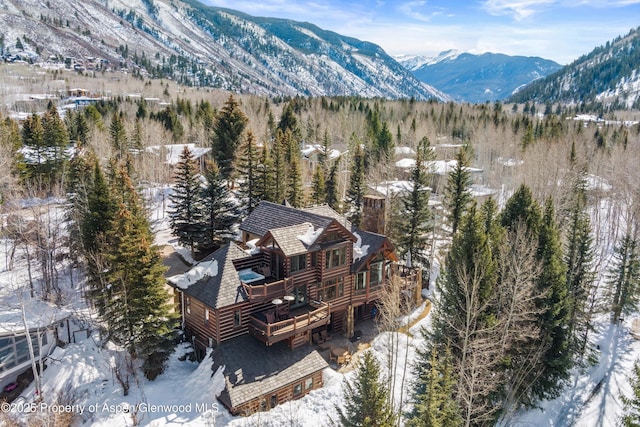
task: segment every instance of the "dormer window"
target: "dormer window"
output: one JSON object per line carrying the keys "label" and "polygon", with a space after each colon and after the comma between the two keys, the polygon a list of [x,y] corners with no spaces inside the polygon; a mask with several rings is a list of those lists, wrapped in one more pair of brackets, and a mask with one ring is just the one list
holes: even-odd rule
{"label": "dormer window", "polygon": [[329,242],[341,240],[341,236],[340,235],[337,231],[332,231],[334,232],[328,232],[325,236],[324,240],[325,242]]}

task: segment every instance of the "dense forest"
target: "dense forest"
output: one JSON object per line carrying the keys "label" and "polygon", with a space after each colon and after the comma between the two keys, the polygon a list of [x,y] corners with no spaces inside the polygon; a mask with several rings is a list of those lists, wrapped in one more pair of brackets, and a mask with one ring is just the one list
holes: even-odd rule
{"label": "dense forest", "polygon": [[[20,200],[34,197],[63,199],[68,215],[61,225],[39,220],[35,231],[10,216],[4,231],[19,245],[35,248],[43,275],[41,295],[62,304],[52,257],[65,255],[88,274],[88,298],[96,308],[109,338],[126,346],[131,360],[140,359],[145,376],[153,380],[163,369],[177,321],[165,306],[162,272],[144,197],[145,189],[172,186],[170,215],[173,234],[199,258],[233,237],[232,226],[262,200],[286,202],[296,207],[327,204],[359,225],[365,193],[389,197],[386,230],[402,259],[408,257],[427,272],[440,264],[431,330],[424,330],[429,345],[421,350],[416,368],[417,383],[412,385],[413,411],[408,414],[390,404],[375,408],[399,413],[382,417],[389,426],[404,417],[409,425],[491,425],[523,407],[531,407],[544,398],[558,396],[573,367],[591,363],[593,350],[588,339],[596,316],[605,313],[614,322],[637,308],[640,267],[638,216],[640,209],[640,125],[619,120],[613,112],[605,121],[575,120],[575,111],[560,105],[464,104],[342,97],[324,98],[269,98],[180,87],[169,81],[126,79],[117,82],[73,77],[67,84],[102,95],[107,84],[111,94],[83,108],[62,110],[56,99],[42,101],[18,121],[3,111],[0,128],[0,190],[3,211],[9,215]],[[47,73],[30,77],[33,92],[42,92],[61,76]],[[176,162],[166,162],[169,144],[186,144]],[[358,419],[362,410],[353,406],[340,416],[344,424]],[[372,381],[366,375],[380,375],[370,359],[363,368],[362,381]],[[304,153],[312,145],[319,150],[315,164]],[[389,186],[398,181],[408,183],[403,191],[391,192]],[[407,168],[395,163],[404,158],[414,159]],[[444,171],[435,167],[443,160],[452,161]],[[130,379],[125,376],[120,379],[126,394]],[[196,148],[211,149],[196,159]],[[55,227],[66,228],[55,236],[50,232]]]}

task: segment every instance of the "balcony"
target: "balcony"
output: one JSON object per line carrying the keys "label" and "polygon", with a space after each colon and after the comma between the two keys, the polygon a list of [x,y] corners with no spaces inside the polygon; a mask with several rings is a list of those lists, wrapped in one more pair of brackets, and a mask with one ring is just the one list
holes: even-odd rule
{"label": "balcony", "polygon": [[261,275],[256,273],[243,275],[242,272],[239,272],[242,285],[251,302],[263,302],[270,299],[282,297],[293,290],[293,278],[286,278],[279,280],[275,279],[274,277]]}
{"label": "balcony", "polygon": [[330,308],[329,304],[321,302],[313,302],[304,307],[294,310],[277,318],[271,317],[275,314],[274,310],[254,314],[250,316],[249,332],[258,339],[268,345],[284,340],[301,333],[330,323]]}

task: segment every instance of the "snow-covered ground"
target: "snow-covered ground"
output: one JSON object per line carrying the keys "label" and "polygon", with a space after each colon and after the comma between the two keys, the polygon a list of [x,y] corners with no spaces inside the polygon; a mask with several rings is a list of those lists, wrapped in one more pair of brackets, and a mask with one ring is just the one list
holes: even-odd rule
{"label": "snow-covered ground", "polygon": [[[119,427],[135,424],[153,426],[280,426],[284,425],[311,426],[325,426],[338,419],[336,407],[343,404],[343,380],[352,378],[354,370],[343,374],[328,367],[323,373],[324,386],[298,400],[282,404],[270,411],[244,418],[231,416],[215,397],[224,386],[221,374],[212,372],[212,361],[208,356],[199,364],[186,358],[191,350],[188,344],[180,344],[170,358],[166,371],[154,381],[147,381],[142,374],[132,379],[129,394],[125,396],[111,368],[117,360],[122,360],[123,351],[109,343],[103,344],[95,327],[88,337],[54,350],[43,376],[43,403],[35,409],[51,411],[65,409],[55,404],[57,395],[65,395],[79,425]],[[539,403],[541,408],[517,414],[503,425],[517,426],[614,426],[621,411],[620,393],[630,393],[628,378],[635,360],[640,358],[640,342],[633,340],[629,333],[632,317],[620,325],[612,325],[604,315],[598,321],[592,338],[596,351],[597,364],[574,370],[572,377],[558,399]],[[399,350],[396,359],[395,394],[396,404],[407,410],[413,376],[411,367],[414,362],[416,349],[424,343],[419,328],[430,326],[430,315],[420,318],[425,309],[424,303],[408,316],[403,323],[414,323],[407,334],[381,333],[369,346],[381,364],[381,372],[388,373],[388,350],[392,338],[397,338]],[[178,245],[169,232],[163,205],[167,204],[168,188],[149,190],[147,195],[152,204],[151,215],[156,233],[156,243],[160,245]],[[90,322],[91,317],[83,303],[76,278],[75,289],[68,289],[65,295],[69,300],[67,309],[84,322]],[[0,265],[0,290],[8,291],[11,280],[26,280],[25,262],[17,262],[12,271]],[[24,419],[37,397],[32,383],[14,404],[12,416]],[[0,241],[0,260],[5,259],[10,246]],[[60,282],[70,287],[66,277]]]}

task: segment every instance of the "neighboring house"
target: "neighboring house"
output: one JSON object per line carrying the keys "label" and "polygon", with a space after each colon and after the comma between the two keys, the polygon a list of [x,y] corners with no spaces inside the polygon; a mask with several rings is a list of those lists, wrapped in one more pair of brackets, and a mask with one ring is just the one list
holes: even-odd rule
{"label": "neighboring house", "polygon": [[[71,314],[68,312],[34,298],[20,302],[15,296],[6,296],[0,299],[5,307],[0,315],[0,392],[16,388],[21,378],[32,378],[30,374],[32,368],[27,335],[30,338],[36,360],[44,359],[52,352],[58,342],[69,342],[71,338],[68,326],[65,321]],[[23,305],[26,322],[23,318]],[[3,397],[0,393],[0,401]]]}
{"label": "neighboring house", "polygon": [[186,147],[190,150],[194,160],[198,162],[200,172],[204,170],[206,155],[211,151],[211,147],[199,147],[192,143],[186,144],[176,144],[154,145],[145,147],[144,151],[161,158],[164,157],[165,163],[171,167],[175,167],[180,162],[182,153],[185,147]]}
{"label": "neighboring house", "polygon": [[[327,206],[299,209],[262,201],[240,226],[243,241],[239,244],[231,242],[205,258],[186,273],[167,278],[175,288],[177,301],[181,309],[184,329],[199,349],[214,347],[214,360],[225,367],[226,390],[219,398],[234,414],[255,412],[303,395],[309,391],[322,386],[321,371],[327,366],[325,361],[310,345],[313,337],[325,331],[353,336],[355,322],[371,318],[384,286],[390,280],[393,262],[397,261],[393,246],[384,235],[355,228],[343,217]],[[374,199],[364,214],[375,218],[362,222],[370,225],[370,230],[384,224],[384,204]]]}
{"label": "neighboring house", "polygon": [[[308,162],[308,170],[313,172],[318,165],[325,161],[325,155],[323,146],[319,144],[312,145],[308,145],[304,146],[301,150],[302,157],[304,161]],[[341,156],[342,153],[336,149],[329,149],[327,154],[328,160],[332,160],[336,159]]]}
{"label": "neighboring house", "polygon": [[[457,164],[457,160],[434,160],[426,162],[426,164],[431,175],[431,181],[430,185],[436,194],[440,194],[443,192],[446,185],[448,174],[454,170]],[[409,158],[405,158],[398,160],[395,164],[396,168],[400,174],[408,177],[411,171],[415,166],[416,162],[415,159]],[[465,169],[470,172],[474,183],[478,184],[482,184],[484,180],[483,173],[483,169],[471,167],[466,167]]]}

